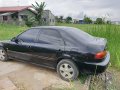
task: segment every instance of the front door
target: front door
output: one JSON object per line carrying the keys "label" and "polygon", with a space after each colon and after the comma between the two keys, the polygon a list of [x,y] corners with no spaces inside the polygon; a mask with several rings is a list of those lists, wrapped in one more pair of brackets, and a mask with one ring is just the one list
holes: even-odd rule
{"label": "front door", "polygon": [[31,29],[29,30],[28,30],[24,32],[16,37],[17,43],[16,41],[12,41],[8,43],[7,44],[6,46],[8,54],[9,57],[16,58],[18,59],[30,61],[31,60],[32,50],[31,52],[31,47],[35,42],[39,31],[36,29],[35,30]]}

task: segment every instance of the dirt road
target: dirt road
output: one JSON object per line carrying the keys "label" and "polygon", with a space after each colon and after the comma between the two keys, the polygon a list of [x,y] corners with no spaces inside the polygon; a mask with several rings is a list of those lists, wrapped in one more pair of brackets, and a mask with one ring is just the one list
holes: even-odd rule
{"label": "dirt road", "polygon": [[[4,89],[0,89],[1,90],[58,90],[58,89],[62,90],[62,89],[69,88],[74,88],[76,90],[87,90],[87,89],[86,85],[81,84],[80,81],[76,81],[73,83],[69,83],[62,80],[60,78],[57,74],[55,70],[47,69],[48,68],[43,68],[38,66],[25,63],[13,60],[13,61],[4,62],[0,62],[0,88],[6,88]],[[14,89],[12,88],[13,89],[8,88],[7,89],[7,84],[8,84],[10,83],[10,85],[8,85],[9,86],[14,87]],[[3,85],[2,81],[6,83]],[[63,88],[61,89],[60,88]]]}

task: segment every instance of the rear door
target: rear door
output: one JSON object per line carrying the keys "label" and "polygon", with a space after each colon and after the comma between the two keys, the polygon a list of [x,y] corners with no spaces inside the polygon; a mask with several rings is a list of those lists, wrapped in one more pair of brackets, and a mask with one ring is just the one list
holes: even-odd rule
{"label": "rear door", "polygon": [[64,50],[64,42],[60,34],[57,30],[46,28],[48,29],[42,28],[41,27],[40,32],[38,36],[36,44],[30,49],[34,52],[31,53],[34,55],[33,58],[33,62],[37,63],[38,64],[45,65],[43,66],[55,67],[56,65],[57,60],[60,55],[61,55]]}

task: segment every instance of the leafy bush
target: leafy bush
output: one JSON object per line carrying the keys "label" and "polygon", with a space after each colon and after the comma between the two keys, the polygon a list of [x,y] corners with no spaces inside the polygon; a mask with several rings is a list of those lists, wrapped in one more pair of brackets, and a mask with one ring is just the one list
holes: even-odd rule
{"label": "leafy bush", "polygon": [[35,20],[36,19],[32,18],[27,19],[29,18],[25,19],[25,24],[29,27],[30,27],[34,26],[35,22]]}

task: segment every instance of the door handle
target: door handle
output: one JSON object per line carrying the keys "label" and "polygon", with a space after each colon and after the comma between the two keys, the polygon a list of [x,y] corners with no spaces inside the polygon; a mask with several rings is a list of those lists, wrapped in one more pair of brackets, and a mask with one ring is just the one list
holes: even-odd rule
{"label": "door handle", "polygon": [[61,52],[61,49],[58,49],[58,52]]}
{"label": "door handle", "polygon": [[31,46],[26,46],[29,48],[31,48]]}

